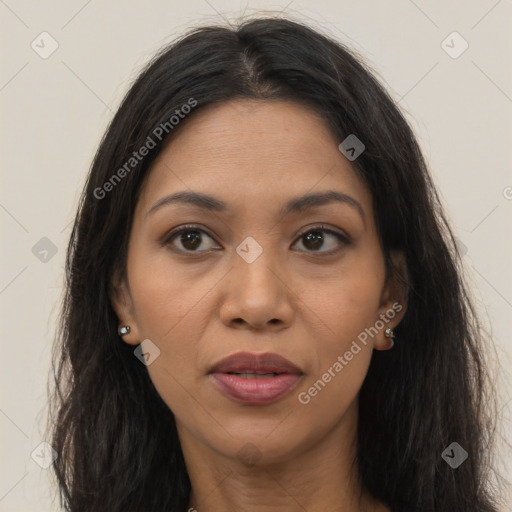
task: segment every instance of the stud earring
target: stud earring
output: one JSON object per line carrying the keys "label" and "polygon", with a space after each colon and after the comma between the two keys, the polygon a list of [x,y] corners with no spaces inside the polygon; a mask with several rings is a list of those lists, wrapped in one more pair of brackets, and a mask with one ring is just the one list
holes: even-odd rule
{"label": "stud earring", "polygon": [[386,348],[380,348],[374,347],[375,351],[376,350],[382,351],[389,350],[394,347],[394,338],[395,336],[393,330],[394,329],[388,328],[384,331],[384,336],[389,339],[389,346]]}
{"label": "stud earring", "polygon": [[387,328],[384,333],[386,338],[388,338],[390,341],[390,345],[388,349],[389,349],[393,348],[394,344],[394,340],[395,336],[392,328]]}
{"label": "stud earring", "polygon": [[120,327],[118,332],[120,336],[123,336],[129,333],[131,329],[130,330],[130,326],[126,325],[127,326],[122,326]]}

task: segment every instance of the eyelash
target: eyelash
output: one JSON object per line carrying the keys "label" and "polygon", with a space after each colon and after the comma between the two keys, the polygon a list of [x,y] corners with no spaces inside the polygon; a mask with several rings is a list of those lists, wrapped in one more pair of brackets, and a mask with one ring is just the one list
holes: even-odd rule
{"label": "eyelash", "polygon": [[[213,239],[213,237],[204,230],[195,225],[185,225],[180,228],[172,232],[165,236],[161,243],[165,246],[170,245],[180,234],[192,231],[197,231],[204,234]],[[327,228],[322,225],[321,226],[309,228],[298,235],[296,242],[298,241],[310,232],[319,232],[329,234],[334,236],[344,245],[349,245],[351,242],[347,236]],[[341,250],[341,248],[329,251],[304,251],[307,253],[315,255],[320,254],[327,256],[333,255]],[[189,251],[177,249],[175,250],[182,254],[204,254],[218,249],[212,249],[204,251]]]}

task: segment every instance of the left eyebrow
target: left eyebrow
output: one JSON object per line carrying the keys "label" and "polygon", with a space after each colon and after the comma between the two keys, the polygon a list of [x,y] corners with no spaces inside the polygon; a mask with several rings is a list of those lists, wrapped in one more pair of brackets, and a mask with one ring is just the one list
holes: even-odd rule
{"label": "left eyebrow", "polygon": [[301,212],[318,207],[336,202],[349,205],[357,211],[365,222],[366,218],[365,213],[360,203],[352,197],[346,194],[334,191],[326,191],[312,194],[308,194],[292,199],[286,203],[280,211],[280,215],[284,217],[290,213]]}
{"label": "left eyebrow", "polygon": [[[283,217],[292,213],[301,212],[318,207],[336,202],[348,205],[355,209],[360,215],[365,222],[366,218],[365,213],[360,203],[352,197],[346,194],[335,191],[327,191],[311,194],[307,194],[290,200],[280,209],[280,216]],[[164,206],[176,203],[187,204],[191,204],[199,208],[222,213],[228,211],[228,205],[221,200],[212,196],[201,193],[189,191],[180,191],[164,197],[158,200],[150,209],[146,214],[146,217],[150,214]]]}

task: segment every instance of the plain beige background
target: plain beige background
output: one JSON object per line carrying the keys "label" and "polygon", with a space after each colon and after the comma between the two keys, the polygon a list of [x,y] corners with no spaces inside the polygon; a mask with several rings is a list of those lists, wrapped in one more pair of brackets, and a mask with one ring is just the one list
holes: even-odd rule
{"label": "plain beige background", "polygon": [[3,244],[0,283],[2,330],[0,416],[0,512],[56,511],[59,502],[52,503],[48,471],[35,462],[43,434],[51,347],[61,292],[65,250],[79,194],[99,140],[122,97],[139,70],[155,51],[186,29],[198,24],[235,22],[241,14],[252,15],[262,10],[281,11],[311,24],[361,52],[404,110],[420,141],[459,242],[478,307],[497,345],[491,363],[499,381],[500,435],[498,447],[499,471],[512,481],[511,421],[511,379],[512,249],[511,234],[512,187],[511,162],[512,109],[511,36],[512,5],[511,0],[447,1],[331,1],[327,0],[241,1],[227,0],[151,1],[147,2],[83,0],[43,2],[0,1],[2,57],[0,85],[2,166],[2,187],[0,193],[0,221]]}

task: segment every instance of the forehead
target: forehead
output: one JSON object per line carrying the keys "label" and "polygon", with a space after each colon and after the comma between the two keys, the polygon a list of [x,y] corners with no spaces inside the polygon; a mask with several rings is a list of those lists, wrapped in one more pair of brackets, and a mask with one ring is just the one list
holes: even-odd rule
{"label": "forehead", "polygon": [[190,190],[207,193],[223,199],[234,212],[257,206],[279,210],[288,198],[329,189],[355,196],[358,201],[371,208],[371,197],[367,188],[359,178],[349,162],[338,149],[339,142],[323,120],[311,109],[296,103],[280,101],[244,100],[238,99],[205,108],[193,114],[173,136],[154,163],[146,182],[140,198],[140,207],[145,213],[158,198],[177,190]]}

